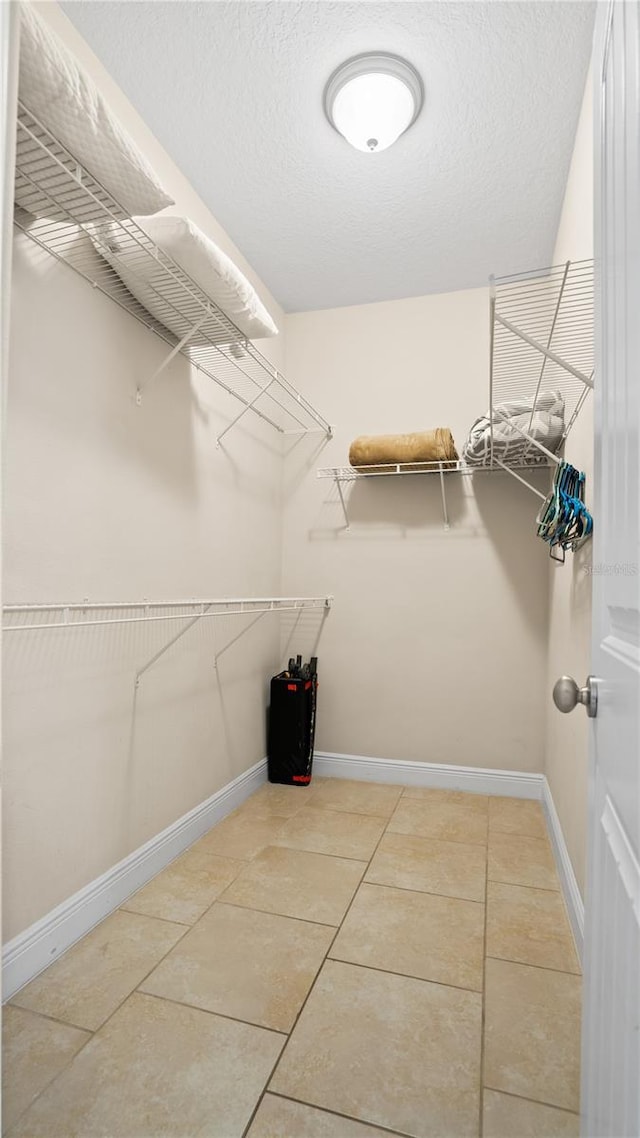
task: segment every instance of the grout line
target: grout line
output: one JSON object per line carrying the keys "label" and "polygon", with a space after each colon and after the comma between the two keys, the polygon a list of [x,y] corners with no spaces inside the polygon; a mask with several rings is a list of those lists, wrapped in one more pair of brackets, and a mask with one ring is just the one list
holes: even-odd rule
{"label": "grout line", "polygon": [[365,1120],[354,1115],[348,1115],[331,1108],[306,1101],[308,1100],[294,1098],[282,1092],[269,1090],[268,1094],[292,1103],[302,1105],[318,1111],[322,1113],[327,1113],[335,1117],[358,1123],[362,1126],[371,1126],[380,1130],[384,1133],[388,1133],[399,1138],[415,1138],[415,1135],[410,1135],[406,1132],[398,1129],[397,1127],[391,1128],[380,1122],[373,1122],[369,1119]]}
{"label": "grout line", "polygon": [[52,1022],[58,1025],[89,1033],[90,1036],[94,1034],[97,1029],[82,1027],[75,1023],[60,1018],[48,1013],[24,1006],[15,1002],[15,996],[2,1005],[4,1007],[10,1007],[39,1017]]}
{"label": "grout line", "polygon": [[414,831],[387,830],[384,832],[404,837],[408,837],[419,838],[430,841],[445,841],[458,846],[461,845],[470,846],[474,848],[482,848],[487,850],[488,846],[488,839],[474,842],[468,839],[457,839],[436,834],[430,834],[418,833]]}
{"label": "grout line", "polygon": [[243,870],[240,870],[236,878],[225,888],[229,888],[233,884],[249,865],[252,865],[257,858],[268,849],[288,850],[293,853],[307,853],[339,860],[355,861],[368,867],[371,858],[362,857],[358,858],[342,855],[328,853],[315,850],[310,850],[299,847],[294,847],[275,845],[268,842],[259,851],[250,862],[246,862]]}
{"label": "grout line", "polygon": [[446,899],[484,905],[486,901],[466,897],[462,897],[448,893],[441,893],[431,890],[401,886],[388,882],[372,881],[364,877],[361,884],[377,887],[395,889],[405,892],[417,893],[429,896],[441,897]]}
{"label": "grout line", "polygon": [[404,972],[399,972],[391,969],[373,965],[365,964],[359,961],[346,959],[343,957],[328,955],[326,959],[357,968],[365,969],[369,971],[411,979],[427,984],[432,984],[459,991],[464,991],[478,996],[482,994],[482,988],[469,988],[461,985]]}
{"label": "grout line", "polygon": [[385,834],[393,838],[404,838],[417,841],[421,843],[432,843],[450,845],[458,847],[463,846],[469,850],[478,851],[478,849],[484,849],[488,857],[488,841],[482,842],[473,842],[466,839],[454,839],[449,837],[437,836],[430,834],[420,834],[412,832],[403,832],[387,829]]}
{"label": "grout line", "polygon": [[[403,1133],[375,1122],[343,1114],[330,1108],[292,1098],[280,1092],[270,1090],[269,1086],[310,997],[328,960],[342,963],[347,965],[414,979],[424,983],[432,983],[481,996],[482,1006],[482,1031],[480,1045],[481,1050],[480,1059],[481,1070],[480,1089],[480,1135],[482,1135],[482,1095],[484,1089],[490,1090],[539,1105],[545,1105],[572,1115],[577,1114],[573,1110],[540,1100],[530,1099],[491,1087],[483,1087],[484,1077],[484,1052],[486,989],[486,960],[491,959],[501,960],[507,958],[495,957],[488,957],[486,951],[487,929],[487,896],[489,883],[494,881],[488,876],[488,866],[485,876],[485,902],[472,902],[485,905],[484,922],[483,983],[482,992],[438,981],[426,979],[358,963],[353,961],[344,961],[330,955],[337,937],[347,918],[363,884],[379,886],[383,883],[366,881],[365,877],[382,841],[387,834],[429,841],[449,842],[455,845],[465,845],[474,849],[487,848],[487,842],[482,843],[460,842],[455,839],[412,833],[404,834],[389,828],[396,810],[408,788],[402,787],[392,814],[385,818],[379,815],[373,815],[351,810],[343,811],[316,804],[312,800],[302,805],[300,809],[310,805],[319,810],[344,815],[352,815],[374,819],[378,822],[384,822],[384,827],[372,853],[368,860],[321,853],[318,855],[350,861],[356,861],[365,867],[362,875],[347,906],[339,924],[335,926],[299,917],[291,917],[286,914],[273,913],[266,910],[252,910],[326,928],[335,929],[334,934],[319,966],[305,998],[300,1007],[289,1032],[284,1032],[245,1020],[152,993],[141,991],[141,987],[151,975],[160,965],[180,944],[189,931],[195,928],[215,904],[224,904],[238,908],[251,909],[251,906],[240,906],[224,900],[224,893],[237,879],[247,866],[257,858],[268,847],[268,843],[249,859],[236,857],[232,859],[244,863],[237,876],[207,908],[192,925],[162,917],[149,918],[182,927],[183,932],[161,957],[155,961],[136,987],[132,988],[99,1026],[93,1030],[30,1008],[24,1008],[13,1000],[9,1001],[9,1005],[27,1013],[63,1026],[69,1027],[86,1033],[87,1037],[81,1046],[60,1071],[38,1092],[12,1125],[16,1125],[33,1105],[71,1065],[78,1056],[97,1034],[102,1031],[127,1001],[135,994],[167,1002],[180,1007],[185,1007],[234,1022],[248,1025],[280,1037],[285,1041],[273,1065],[243,1134],[245,1137],[251,1125],[266,1093],[294,1102],[301,1102],[302,1104],[335,1116],[374,1126],[390,1133]],[[540,890],[562,896],[561,890],[528,885],[517,882],[497,882],[495,883]],[[518,961],[508,961],[517,965],[555,972],[561,975],[574,975],[579,977],[581,973],[573,973],[538,965],[528,965]],[[549,843],[548,837],[536,838],[532,835],[511,834],[515,838],[526,837],[532,840]],[[148,914],[125,909],[120,905],[120,911],[143,917],[150,917]],[[285,818],[276,817],[275,821],[281,821],[283,826],[297,814],[293,814]],[[233,856],[210,851],[213,856]],[[409,892],[425,893],[425,890],[405,890]],[[319,853],[319,851],[301,850],[297,852]],[[298,847],[273,847],[289,849],[296,851]],[[213,826],[203,837],[204,838],[217,827]],[[429,894],[435,896],[449,897],[447,894]],[[471,900],[466,898],[449,898],[462,901]],[[390,885],[385,887],[402,889],[402,887]],[[506,831],[494,830],[495,833],[509,833]],[[491,829],[489,825],[487,836],[491,837]],[[202,839],[198,839],[191,848],[197,845]],[[243,802],[236,810],[241,809]]]}
{"label": "grout line", "polygon": [[[161,921],[175,925],[181,925],[188,929],[194,926],[183,920],[177,920],[172,918],[162,917],[132,909],[124,907],[129,903],[125,902],[115,911],[125,913],[129,915],[145,917],[155,920]],[[201,919],[199,916],[194,924]]]}
{"label": "grout line", "polygon": [[[245,911],[260,913],[264,915],[280,917],[285,920],[292,920],[322,928],[339,929],[340,925],[310,919],[283,913],[273,910],[260,909],[253,906],[239,904],[238,902],[224,900],[222,897],[214,902],[214,905],[223,905]],[[359,882],[357,888],[359,888],[361,882]]]}
{"label": "grout line", "polygon": [[[299,1009],[289,1034],[289,1038],[285,1044],[259,1098],[253,1113],[243,1133],[242,1138],[246,1138],[247,1132],[257,1112],[268,1089],[279,1064],[287,1050],[291,1038],[306,1006],[314,990],[325,965],[336,938],[349,913],[362,884],[365,869],[339,924],[331,941],[310,987]],[[386,825],[365,867],[368,868],[386,831]]]}
{"label": "grout line", "polygon": [[497,828],[489,822],[489,835],[500,835],[513,838],[515,840],[519,840],[523,838],[538,841],[545,842],[550,844],[550,839],[547,834],[541,836],[538,834],[534,835],[511,830],[504,830]]}
{"label": "grout line", "polygon": [[368,866],[371,859],[364,857],[356,857],[352,855],[339,854],[335,854],[299,846],[278,845],[276,844],[265,848],[287,849],[295,853],[309,853],[327,857],[359,862]]}
{"label": "grout line", "polygon": [[540,886],[511,881],[502,881],[488,876],[488,883],[491,884],[505,885],[513,887],[529,889],[553,894],[562,898],[562,892],[560,887],[556,888]]}
{"label": "grout line", "polygon": [[[342,817],[346,816],[375,820],[387,823],[392,815],[388,817],[384,815],[363,813],[362,811],[350,810],[341,810],[339,807],[318,805],[311,803],[301,809],[312,809],[327,813],[335,814]],[[301,811],[299,811],[291,817],[298,817]]]}
{"label": "grout line", "polygon": [[486,958],[509,963],[513,963],[519,966],[538,969],[539,970],[553,972],[562,975],[574,976],[579,979],[583,978],[580,972],[573,972],[566,969],[553,968],[550,966],[535,964],[520,960],[514,960],[509,957],[497,956],[490,954]]}
{"label": "grout line", "polygon": [[327,813],[337,814],[343,817],[355,817],[383,822],[387,826],[395,812],[395,807],[390,815],[368,813],[352,809],[348,810],[343,810],[336,806],[330,806],[314,805],[314,809]]}
{"label": "grout line", "polygon": [[[42,1018],[63,1026],[68,1026],[87,1032],[88,1036],[77,1050],[54,1076],[42,1086],[35,1096],[30,1100],[25,1108],[16,1117],[13,1121],[9,1130],[9,1135],[14,1132],[14,1129],[33,1105],[56,1080],[61,1077],[79,1055],[92,1040],[95,1033],[83,1028],[79,1029],[74,1025],[70,1025],[63,1021],[56,1020],[52,1017],[48,1016],[40,1016]],[[20,1008],[17,1010],[31,1012],[31,1009],[26,1009]],[[32,1012],[35,1015],[39,1017],[41,1013]]]}
{"label": "grout line", "polygon": [[[138,989],[139,985],[129,991],[100,1025],[96,1029],[80,1028],[80,1030],[89,1031],[90,1033],[89,1037],[75,1054],[67,1065],[31,1100],[25,1109],[14,1122],[14,1127],[25,1116],[27,1112],[48,1088],[50,1088],[77,1057],[84,1048],[90,1044],[95,1037],[111,1020],[124,1004]],[[189,926],[184,926],[184,932],[173,945],[171,945],[163,955],[152,966],[139,983],[143,983],[160,963],[164,960],[183,938],[189,930]],[[51,1019],[67,1026],[78,1027],[78,1024],[70,1024],[66,1021],[60,1020],[59,1021],[50,1016],[45,1016],[45,1018]],[[96,927],[97,929],[104,922],[100,922]],[[77,943],[82,943],[83,937]],[[31,1009],[21,1009],[24,1010],[33,1010]],[[21,1006],[16,1004],[15,1007]]]}
{"label": "grout line", "polygon": [[529,1098],[523,1095],[519,1095],[512,1092],[505,1091],[495,1087],[485,1086],[483,1090],[489,1090],[507,1097],[537,1105],[547,1106],[575,1117],[580,1118],[579,1110],[573,1110],[570,1108],[558,1106],[556,1103],[552,1103],[542,1100]]}
{"label": "grout line", "polygon": [[136,994],[152,999],[167,1003],[177,1007],[187,1008],[236,1023],[243,1024],[278,1036],[286,1041],[289,1034],[287,1030],[270,1027],[263,1024],[209,1008],[161,994],[140,989],[136,989]]}

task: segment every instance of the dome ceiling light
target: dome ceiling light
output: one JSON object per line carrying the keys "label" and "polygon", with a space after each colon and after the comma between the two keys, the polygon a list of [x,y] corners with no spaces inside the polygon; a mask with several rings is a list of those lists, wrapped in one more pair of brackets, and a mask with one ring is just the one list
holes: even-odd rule
{"label": "dome ceiling light", "polygon": [[372,153],[387,149],[400,137],[417,118],[424,100],[424,88],[419,74],[411,64],[395,55],[383,53],[368,53],[353,57],[338,67],[330,77],[324,92],[324,109],[330,123],[355,149]]}

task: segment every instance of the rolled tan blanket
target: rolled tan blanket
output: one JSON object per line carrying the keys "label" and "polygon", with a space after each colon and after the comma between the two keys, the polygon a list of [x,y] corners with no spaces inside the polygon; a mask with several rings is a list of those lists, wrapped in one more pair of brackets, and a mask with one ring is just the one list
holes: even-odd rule
{"label": "rolled tan blanket", "polygon": [[439,427],[433,430],[414,433],[376,436],[360,436],[352,442],[349,452],[349,461],[352,466],[366,472],[372,466],[391,464],[411,465],[429,462],[440,462],[448,464],[459,460],[451,430]]}

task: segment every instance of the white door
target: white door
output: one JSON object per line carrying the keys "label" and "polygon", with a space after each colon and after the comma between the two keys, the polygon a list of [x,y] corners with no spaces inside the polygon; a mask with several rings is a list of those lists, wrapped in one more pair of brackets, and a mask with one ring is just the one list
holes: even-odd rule
{"label": "white door", "polygon": [[582,1105],[582,1133],[590,1138],[636,1138],[640,1133],[640,486],[639,442],[640,424],[640,6],[636,0],[613,0],[598,7],[595,48],[596,114],[595,243],[597,283],[597,367],[592,670],[597,694],[597,716],[593,720],[590,762],[589,860],[586,903]]}

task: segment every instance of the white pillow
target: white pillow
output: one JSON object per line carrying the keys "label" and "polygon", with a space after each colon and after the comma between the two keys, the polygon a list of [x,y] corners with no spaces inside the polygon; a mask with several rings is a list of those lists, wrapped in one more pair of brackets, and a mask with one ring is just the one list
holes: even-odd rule
{"label": "white pillow", "polygon": [[[228,256],[188,218],[170,215],[132,218],[161,251],[169,256],[202,290],[248,339],[277,335],[278,329],[251,284]],[[157,259],[150,253],[145,253],[130,237],[123,226],[111,225],[89,229],[97,249],[115,270],[131,293],[157,320],[180,338],[185,332],[185,321],[173,313],[171,301],[180,309],[185,305],[176,296],[175,286],[166,272],[159,271]],[[216,338],[221,342],[229,342],[229,331],[224,331]],[[195,345],[207,342],[196,335],[189,341]]]}
{"label": "white pillow", "polygon": [[[31,113],[116,200],[128,215],[135,213],[153,213],[173,203],[160,184],[153,170],[130,137],[113,115],[93,82],[61,41],[39,17],[29,4],[23,3],[21,7],[19,82],[19,98]],[[33,194],[24,185],[16,191],[18,203],[28,210]],[[31,212],[47,213],[43,206]]]}

